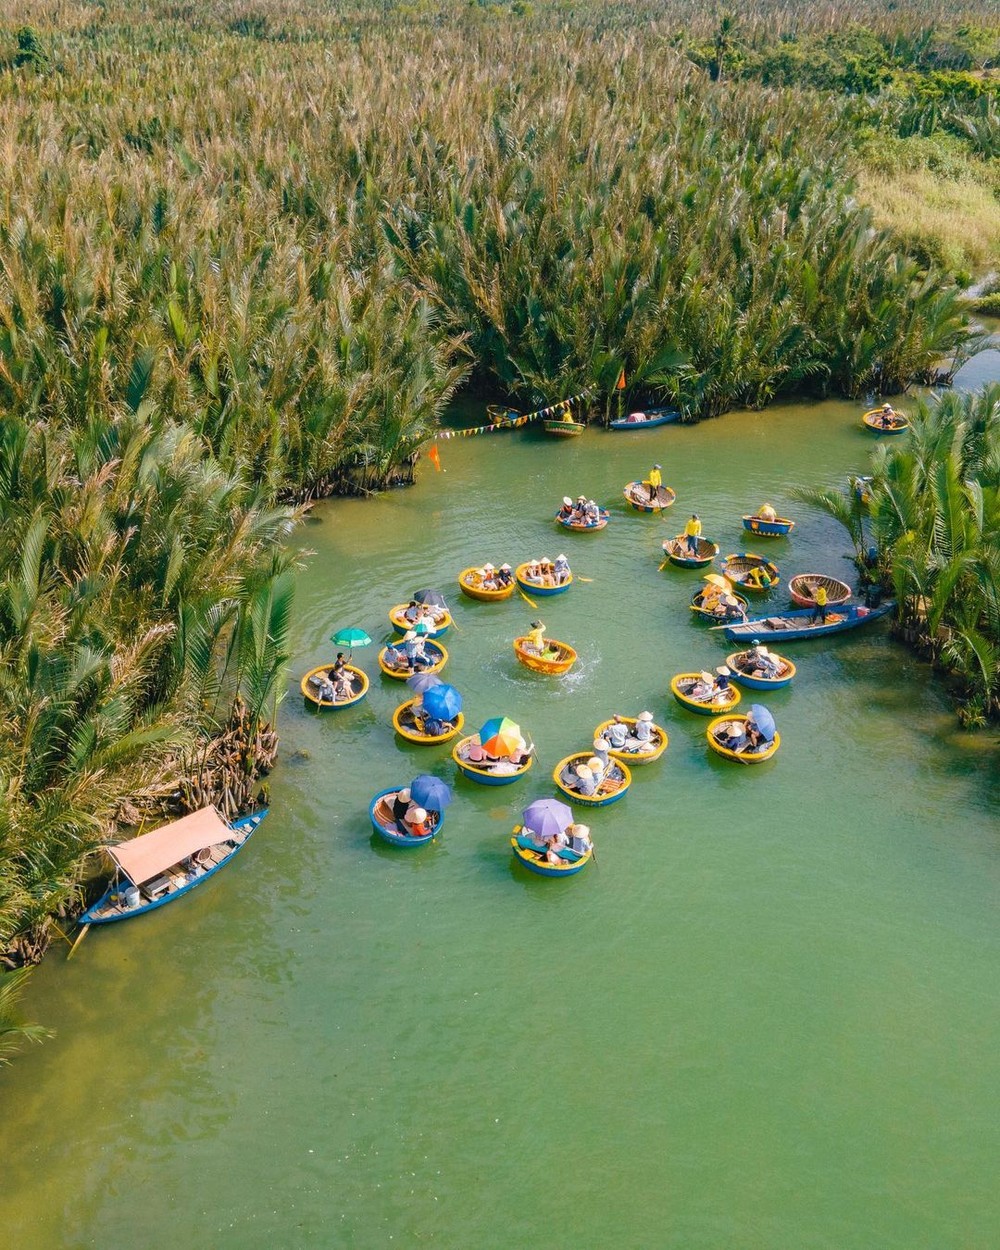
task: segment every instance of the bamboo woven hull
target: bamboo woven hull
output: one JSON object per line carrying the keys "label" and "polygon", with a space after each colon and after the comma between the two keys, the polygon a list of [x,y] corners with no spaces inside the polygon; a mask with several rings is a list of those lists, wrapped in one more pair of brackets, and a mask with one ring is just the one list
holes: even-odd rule
{"label": "bamboo woven hull", "polygon": [[764,750],[752,753],[734,751],[722,745],[715,737],[715,732],[725,724],[737,721],[746,722],[746,717],[729,714],[717,718],[710,723],[706,731],[707,740],[711,749],[724,758],[749,765],[762,763],[774,756],[780,747],[781,739],[780,734],[776,732],[773,740]]}
{"label": "bamboo woven hull", "polygon": [[[612,758],[625,763],[631,768],[648,765],[660,759],[668,748],[668,735],[662,727],[653,723],[652,728],[652,739],[656,744],[653,750],[645,753],[625,750],[609,749],[609,754]],[[607,720],[596,727],[594,734],[596,740],[613,724],[613,720]],[[622,719],[633,732],[637,723],[635,718],[623,717]]]}
{"label": "bamboo woven hull", "polygon": [[674,676],[670,682],[670,689],[677,702],[690,711],[702,715],[717,716],[721,713],[729,711],[739,703],[741,697],[739,690],[732,686],[726,699],[720,702],[707,702],[691,698],[680,689],[680,683],[695,680],[701,675],[697,673],[681,673]]}
{"label": "bamboo woven hull", "polygon": [[740,666],[740,661],[750,653],[744,651],[730,654],[727,658],[726,663],[733,673],[734,678],[744,687],[761,690],[775,690],[784,688],[790,685],[797,671],[796,667],[790,660],[773,653],[771,657],[782,664],[784,668],[779,676],[772,677],[754,676],[745,672]]}
{"label": "bamboo woven hull", "polygon": [[320,699],[310,681],[311,678],[321,673],[327,673],[332,667],[332,662],[319,666],[308,672],[301,678],[300,689],[307,703],[319,709],[326,711],[340,710],[355,705],[364,699],[368,693],[370,685],[368,675],[354,665],[346,665],[347,670],[352,674],[352,683],[360,686],[359,690],[349,700],[325,701]]}
{"label": "bamboo woven hull", "polygon": [[706,539],[698,538],[697,555],[689,554],[683,535],[666,541],[661,545],[665,555],[670,562],[678,567],[687,568],[701,568],[709,566],[719,553],[718,545]]}
{"label": "bamboo woven hull", "polygon": [[590,862],[593,853],[591,848],[575,861],[566,861],[564,865],[553,865],[548,862],[545,855],[519,845],[516,839],[521,827],[516,827],[510,842],[515,857],[530,871],[546,877],[568,877],[578,874]]}
{"label": "bamboo woven hull", "polygon": [[801,574],[792,577],[789,582],[789,594],[792,602],[803,608],[813,608],[815,601],[814,597],[807,588],[811,584],[821,586],[826,589],[828,598],[827,608],[840,606],[850,600],[852,593],[849,584],[825,575]]}
{"label": "bamboo woven hull", "polygon": [[391,807],[384,801],[400,792],[398,787],[384,790],[372,798],[369,808],[370,820],[374,830],[382,839],[391,845],[403,848],[413,848],[429,844],[434,840],[444,823],[444,813],[429,813],[433,824],[432,832],[425,837],[416,837],[400,833],[391,819]]}
{"label": "bamboo woven hull", "polygon": [[417,728],[412,713],[413,707],[417,700],[413,699],[401,704],[393,714],[393,724],[397,733],[409,742],[420,745],[437,745],[447,742],[460,733],[464,725],[464,713],[458,713],[454,721],[452,729],[441,735],[433,735],[421,734]]}
{"label": "bamboo woven hull", "polygon": [[[600,807],[610,805],[622,799],[632,783],[631,773],[628,766],[616,760],[612,761],[612,767],[616,772],[617,784],[614,789],[607,788],[609,783],[605,780],[598,792],[592,796],[586,796],[568,786],[561,780],[561,773],[565,767],[586,761],[590,756],[587,751],[566,757],[557,764],[553,771],[553,780],[558,789],[573,803],[588,807]],[[605,789],[603,794],[600,789]]]}
{"label": "bamboo woven hull", "polygon": [[524,665],[533,671],[551,675],[560,675],[568,672],[577,659],[577,652],[567,644],[554,639],[546,640],[552,646],[560,649],[560,658],[548,660],[523,649],[527,639],[525,635],[514,640],[513,646],[517,659]]}
{"label": "bamboo woven hull", "polygon": [[475,568],[470,568],[463,571],[458,578],[460,589],[466,596],[484,602],[498,602],[508,599],[514,594],[516,587],[513,581],[509,586],[494,590],[488,590],[474,584],[468,580],[475,572]]}

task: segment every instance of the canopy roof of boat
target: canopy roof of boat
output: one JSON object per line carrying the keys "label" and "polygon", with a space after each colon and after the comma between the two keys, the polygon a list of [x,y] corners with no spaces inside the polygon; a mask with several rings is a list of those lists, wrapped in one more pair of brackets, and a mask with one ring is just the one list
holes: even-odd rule
{"label": "canopy roof of boat", "polygon": [[208,806],[151,832],[108,848],[109,853],[125,874],[134,884],[140,885],[198,851],[233,837],[232,831],[213,806]]}

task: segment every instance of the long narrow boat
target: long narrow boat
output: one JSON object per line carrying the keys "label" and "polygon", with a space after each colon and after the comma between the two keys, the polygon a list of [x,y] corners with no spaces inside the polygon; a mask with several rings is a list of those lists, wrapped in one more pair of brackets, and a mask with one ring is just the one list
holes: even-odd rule
{"label": "long narrow boat", "polygon": [[555,514],[554,519],[564,528],[577,533],[590,533],[599,531],[606,527],[610,517],[608,509],[599,509],[599,520],[592,522],[583,522],[561,517],[559,513]]}
{"label": "long narrow boat", "polygon": [[591,860],[593,853],[592,847],[579,856],[565,848],[560,852],[560,864],[553,864],[549,862],[545,851],[539,851],[525,841],[522,826],[515,826],[510,842],[514,855],[527,869],[540,875],[552,877],[567,877],[579,873]]}
{"label": "long narrow boat", "polygon": [[[718,624],[724,621],[724,615],[708,610],[701,606],[705,591],[705,587],[701,587],[692,594],[690,605],[692,610],[704,619],[710,620]],[[749,606],[748,600],[744,597],[735,593],[731,596],[736,600],[739,607],[745,616]]]}
{"label": "long narrow boat", "polygon": [[755,674],[755,667],[750,660],[751,653],[747,650],[730,654],[725,661],[732,672],[735,679],[743,686],[753,689],[774,690],[786,687],[791,683],[797,671],[795,664],[791,660],[769,651],[769,656],[778,666],[778,671],[772,678],[759,673]]}
{"label": "long narrow boat", "polygon": [[765,519],[755,514],[747,514],[742,517],[743,528],[758,536],[765,537],[778,537],[788,535],[794,527],[795,522],[790,519],[778,517],[771,519]]}
{"label": "long narrow boat", "polygon": [[422,730],[421,724],[413,711],[418,699],[412,699],[400,705],[393,714],[393,724],[397,733],[408,741],[422,745],[437,745],[447,742],[461,732],[464,725],[464,716],[460,711],[452,722],[452,726],[447,732],[437,735],[428,734]]}
{"label": "long narrow boat", "polygon": [[894,411],[890,414],[884,414],[882,409],[876,408],[866,412],[861,416],[864,426],[877,435],[884,436],[900,435],[910,429],[910,421],[904,414]]}
{"label": "long narrow boat", "polygon": [[691,554],[688,549],[685,537],[681,535],[663,542],[662,547],[666,557],[672,564],[684,568],[701,568],[709,566],[720,551],[718,545],[706,539],[699,537],[697,541],[697,554]]}
{"label": "long narrow boat", "polygon": [[[721,565],[722,574],[744,593],[767,594],[781,583],[778,567],[772,562],[754,553],[745,552],[727,555]],[[758,569],[770,582],[766,585],[758,585],[753,576],[753,572]]]}
{"label": "long narrow boat", "polygon": [[525,762],[515,766],[507,760],[501,760],[490,765],[473,763],[461,753],[474,743],[478,745],[478,735],[471,735],[462,739],[453,747],[452,757],[461,774],[471,781],[488,786],[504,786],[514,783],[529,772],[534,762],[534,755],[530,754]]}
{"label": "long narrow boat", "polygon": [[773,757],[780,747],[781,739],[780,734],[775,732],[773,740],[762,749],[754,752],[733,750],[725,746],[719,741],[717,734],[724,729],[734,730],[738,727],[745,729],[747,716],[730,714],[715,718],[708,726],[706,732],[707,741],[711,749],[725,758],[749,765],[763,762]]}
{"label": "long narrow boat", "polygon": [[679,411],[664,407],[660,407],[632,413],[626,417],[611,421],[608,428],[614,431],[636,431],[645,430],[680,421],[681,415]]}
{"label": "long narrow boat", "polygon": [[114,885],[79,918],[80,925],[110,923],[156,909],[187,893],[216,873],[240,851],[268,812],[267,808],[227,824],[214,807],[209,806],[148,833],[106,849],[128,886]]}
{"label": "long narrow boat", "polygon": [[706,700],[694,698],[686,692],[685,686],[693,686],[701,677],[701,673],[678,673],[670,680],[670,689],[677,702],[690,711],[703,715],[716,715],[729,711],[739,703],[741,697],[738,688],[730,686],[724,698],[716,700]]}
{"label": "long narrow boat", "polygon": [[657,487],[654,498],[650,500],[649,487],[647,483],[639,481],[632,481],[624,487],[623,494],[626,501],[632,509],[644,513],[659,513],[672,505],[676,499],[676,494],[671,488],[662,486]]}
{"label": "long narrow boat", "polygon": [[546,433],[559,437],[571,437],[583,434],[587,424],[575,421],[556,420],[543,420],[543,427]]}
{"label": "long narrow boat", "polygon": [[726,626],[725,631],[726,638],[738,642],[748,639],[773,640],[794,640],[815,638],[849,630],[876,621],[895,609],[895,601],[891,600],[871,609],[856,605],[846,605],[834,611],[828,611],[826,622],[810,623],[811,609],[789,610],[778,616],[754,618],[745,623]]}
{"label": "long narrow boat", "polygon": [[517,585],[512,581],[510,585],[494,589],[486,589],[481,585],[482,580],[476,567],[471,567],[461,572],[458,579],[461,592],[473,599],[488,602],[496,602],[508,599],[514,594]]}
{"label": "long narrow boat", "polygon": [[[565,674],[578,659],[577,651],[568,644],[554,639],[546,639],[547,651],[545,655],[539,655],[526,647],[529,642],[528,636],[521,636],[514,639],[513,647],[518,660],[532,671],[553,675]],[[549,652],[552,652],[551,658],[547,658]]]}
{"label": "long narrow boat", "polygon": [[320,675],[328,673],[333,666],[331,662],[312,669],[303,676],[300,683],[300,688],[306,701],[314,706],[324,710],[338,710],[357,704],[366,697],[370,686],[368,675],[360,669],[352,665],[345,665],[346,670],[351,674],[352,688],[354,692],[351,697],[346,699],[324,700],[319,697]]}
{"label": "long narrow boat", "polygon": [[816,602],[811,587],[822,587],[827,591],[827,607],[837,607],[847,602],[852,596],[851,588],[847,583],[826,575],[808,574],[797,574],[789,580],[789,592],[792,602],[803,608],[812,608]]}
{"label": "long narrow boat", "polygon": [[[654,723],[651,726],[651,737],[648,744],[650,750],[630,749],[626,748],[619,750],[610,747],[608,754],[613,758],[626,763],[632,767],[648,765],[660,759],[668,748],[668,735],[662,727]],[[614,720],[606,720],[596,727],[594,735],[595,739],[600,738],[613,724]],[[638,718],[622,717],[621,719],[630,729],[630,740],[635,740],[635,730]]]}
{"label": "long narrow boat", "polygon": [[616,759],[610,760],[608,772],[592,796],[587,796],[572,788],[563,779],[563,772],[578,764],[585,763],[591,756],[591,752],[579,752],[566,757],[557,764],[553,771],[553,779],[558,789],[574,803],[590,807],[607,806],[622,799],[632,783],[631,773],[627,765]]}
{"label": "long narrow boat", "polygon": [[[406,618],[404,614],[409,604],[398,604],[389,610],[389,618],[396,631],[402,634],[415,628],[414,623]],[[428,639],[435,639],[445,634],[452,623],[451,613],[446,609],[439,609],[435,615],[435,625],[433,629],[422,635]]]}
{"label": "long narrow boat", "polygon": [[369,806],[369,817],[374,830],[388,843],[396,847],[412,848],[428,844],[433,841],[442,828],[444,821],[444,813],[428,811],[428,820],[431,830],[427,835],[417,836],[402,833],[392,815],[392,803],[399,791],[400,787],[394,787],[375,794]]}
{"label": "long narrow boat", "polygon": [[427,673],[436,673],[442,670],[448,660],[448,653],[441,643],[427,641],[425,645],[425,652],[430,659],[430,663],[424,663],[415,668],[404,666],[399,668],[393,667],[387,663],[387,654],[396,648],[384,647],[378,654],[378,661],[380,669],[386,676],[400,680],[405,680],[416,672]]}
{"label": "long narrow boat", "polygon": [[565,593],[573,583],[573,576],[570,572],[566,581],[560,584],[552,586],[543,585],[527,579],[525,573],[528,567],[528,563],[522,563],[515,569],[515,582],[523,590],[537,597],[548,597]]}

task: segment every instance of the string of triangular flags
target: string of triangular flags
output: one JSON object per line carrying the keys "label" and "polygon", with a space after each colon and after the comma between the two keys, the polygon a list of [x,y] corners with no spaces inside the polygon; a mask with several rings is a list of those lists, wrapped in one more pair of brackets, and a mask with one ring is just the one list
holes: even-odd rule
{"label": "string of triangular flags", "polygon": [[531,422],[542,419],[552,419],[570,411],[573,407],[593,395],[596,388],[591,387],[576,395],[530,413],[511,419],[493,423],[482,426],[438,431],[432,436],[436,440],[446,440],[462,437],[470,437],[505,429],[519,428]]}

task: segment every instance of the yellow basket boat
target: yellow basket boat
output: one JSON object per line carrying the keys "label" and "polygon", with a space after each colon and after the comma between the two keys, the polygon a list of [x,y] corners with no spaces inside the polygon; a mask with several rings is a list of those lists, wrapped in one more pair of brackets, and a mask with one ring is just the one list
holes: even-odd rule
{"label": "yellow basket boat", "polygon": [[470,598],[486,602],[497,602],[510,598],[516,590],[516,582],[512,581],[510,585],[497,589],[486,589],[481,586],[476,567],[470,567],[460,573],[458,580],[461,591]]}
{"label": "yellow basket boat", "polygon": [[[633,767],[651,764],[661,758],[668,746],[668,735],[664,729],[654,723],[651,727],[653,749],[645,752],[609,749],[609,756]],[[613,720],[609,719],[597,726],[594,734],[595,740],[613,725]],[[630,737],[634,737],[634,733],[638,718],[622,717],[622,721],[630,728]]]}
{"label": "yellow basket boat", "polygon": [[677,673],[670,681],[670,689],[676,700],[684,707],[693,712],[703,715],[715,715],[729,711],[740,702],[740,692],[734,686],[730,686],[727,698],[716,701],[694,699],[681,688],[684,683],[696,683],[702,675],[697,672]]}
{"label": "yellow basket boat", "polygon": [[441,735],[431,735],[422,731],[413,710],[417,700],[413,699],[401,704],[393,713],[393,725],[397,732],[408,741],[422,745],[435,745],[445,743],[460,733],[464,725],[464,716],[461,712],[456,716],[451,729]]}
{"label": "yellow basket boat", "polygon": [[630,786],[632,779],[628,766],[616,759],[611,760],[608,773],[598,786],[593,795],[584,795],[566,784],[562,777],[563,771],[586,761],[591,756],[591,752],[576,752],[562,760],[555,766],[552,776],[555,784],[562,794],[569,798],[572,802],[591,807],[607,806],[622,799]]}
{"label": "yellow basket boat", "polygon": [[334,665],[330,662],[312,669],[303,676],[300,683],[300,689],[307,702],[324,710],[339,710],[359,703],[368,693],[370,682],[367,674],[353,665],[345,665],[352,678],[352,686],[356,692],[348,699],[331,701],[321,699],[317,692],[317,685],[311,680],[329,672]]}
{"label": "yellow basket boat", "polygon": [[885,415],[880,407],[863,413],[862,422],[867,428],[877,435],[898,435],[907,431],[910,427],[910,422],[905,414],[895,411]]}
{"label": "yellow basket boat", "polygon": [[[513,647],[518,660],[528,668],[537,672],[556,675],[566,673],[578,659],[577,651],[568,644],[554,639],[546,639],[548,651],[542,656],[525,648],[529,641],[526,635],[514,639]],[[554,653],[551,658],[546,658],[550,651]]]}
{"label": "yellow basket boat", "polygon": [[391,667],[386,661],[386,656],[390,649],[388,646],[381,649],[377,656],[380,669],[386,676],[400,680],[404,680],[418,672],[423,673],[436,673],[442,670],[448,660],[448,654],[443,645],[435,642],[425,642],[425,653],[432,658],[432,662],[412,669],[407,666],[400,668]]}
{"label": "yellow basket boat", "polygon": [[[397,632],[404,633],[415,628],[414,623],[407,620],[404,614],[409,605],[404,603],[395,606],[389,610],[389,619]],[[426,638],[434,639],[444,634],[452,623],[452,618],[448,609],[442,609],[435,615],[435,625],[433,629],[422,635]]]}
{"label": "yellow basket boat", "polygon": [[762,750],[751,753],[733,750],[721,744],[714,735],[725,726],[740,724],[745,730],[747,715],[735,715],[729,714],[715,718],[707,727],[706,734],[709,746],[714,751],[725,758],[749,765],[763,762],[773,757],[779,749],[781,741],[780,734],[775,732],[774,739]]}

